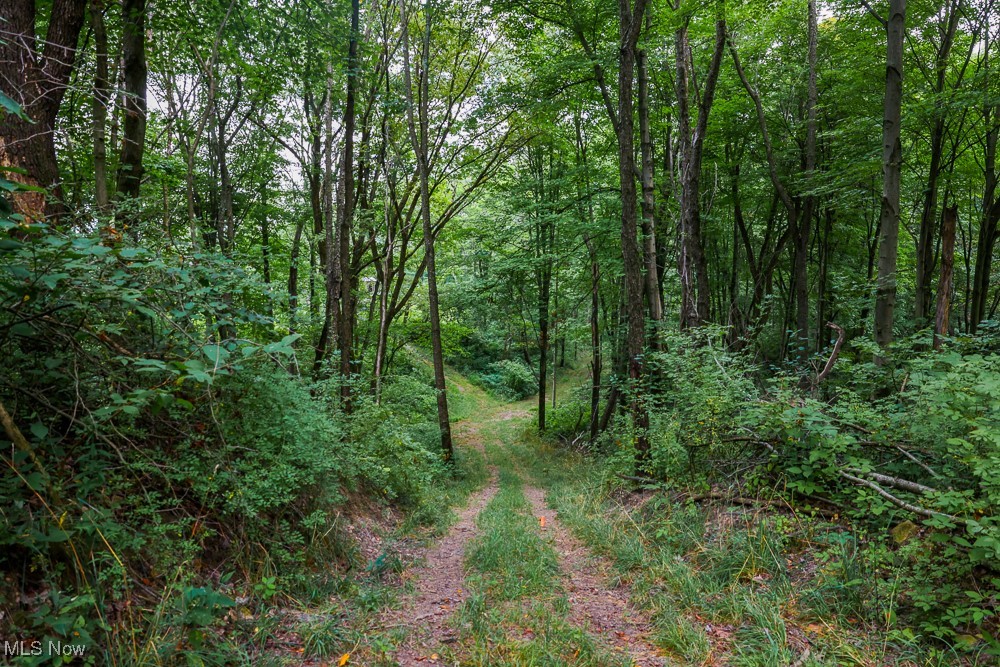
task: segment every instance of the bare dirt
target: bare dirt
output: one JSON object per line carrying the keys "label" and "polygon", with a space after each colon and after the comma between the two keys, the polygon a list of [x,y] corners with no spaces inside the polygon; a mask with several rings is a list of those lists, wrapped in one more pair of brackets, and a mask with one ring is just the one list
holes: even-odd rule
{"label": "bare dirt", "polygon": [[391,612],[386,617],[384,627],[403,626],[408,627],[408,633],[402,645],[394,653],[393,658],[402,666],[429,664],[431,656],[440,651],[441,646],[455,641],[456,636],[448,621],[465,599],[467,592],[464,587],[464,559],[466,546],[476,533],[475,519],[497,491],[495,476],[486,487],[472,496],[465,508],[458,513],[458,519],[445,536],[427,550],[422,564],[407,571],[403,577],[414,580],[415,594],[406,600],[402,608]]}
{"label": "bare dirt", "polygon": [[539,526],[543,536],[548,538],[558,555],[570,603],[569,620],[602,640],[615,652],[630,659],[635,667],[661,667],[667,664],[666,660],[647,638],[651,630],[649,618],[630,603],[628,591],[620,586],[612,586],[602,570],[607,564],[593,557],[582,543],[574,537],[559,522],[555,511],[547,507],[542,489],[525,487],[524,492],[537,518],[544,519],[544,527]]}

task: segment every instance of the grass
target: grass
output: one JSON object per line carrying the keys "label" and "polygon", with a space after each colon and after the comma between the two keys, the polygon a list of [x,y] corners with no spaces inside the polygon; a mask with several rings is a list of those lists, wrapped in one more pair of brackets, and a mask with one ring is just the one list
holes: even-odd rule
{"label": "grass", "polygon": [[640,502],[594,460],[541,439],[528,425],[509,448],[514,462],[534,484],[547,490],[547,503],[557,510],[560,519],[589,549],[612,562],[617,577],[631,588],[633,601],[648,610],[656,627],[654,643],[668,653],[675,665],[727,664],[758,667],[786,666],[800,660],[802,667],[826,665],[988,665],[990,658],[963,655],[945,647],[932,647],[917,634],[892,626],[893,591],[880,590],[855,541],[839,527],[816,519],[747,508],[714,507],[708,510],[690,504],[674,503],[662,494],[644,494]]}
{"label": "grass", "polygon": [[[239,664],[289,665],[301,664],[303,657],[333,664],[345,653],[352,653],[349,664],[392,665],[386,656],[402,637],[401,629],[379,627],[382,612],[397,605],[407,588],[393,582],[402,564],[394,545],[403,540],[427,541],[445,532],[456,518],[454,509],[465,504],[471,494],[485,485],[491,477],[485,453],[474,447],[459,447],[456,452],[453,474],[444,477],[421,497],[419,505],[404,515],[396,530],[382,536],[385,548],[373,562],[361,562],[357,548],[350,549],[353,571],[341,576],[326,576],[324,580],[315,579],[303,586],[303,594],[286,601],[286,615],[263,612],[238,624],[239,637],[232,643],[248,647],[248,654],[235,660]],[[452,402],[454,422],[472,415],[487,414],[503,405],[456,374],[449,373],[449,398],[461,396]]]}
{"label": "grass", "polygon": [[[443,656],[444,664],[542,666],[577,665],[585,667],[608,667],[627,664],[619,657],[612,655],[583,630],[568,621],[569,602],[562,584],[557,554],[539,533],[538,524],[524,495],[522,481],[513,467],[506,448],[492,444],[487,446],[487,453],[498,466],[499,490],[477,519],[480,535],[469,545],[467,554],[469,597],[454,619],[461,632],[459,643]],[[510,425],[498,424],[492,435],[494,441],[503,440]]]}
{"label": "grass", "polygon": [[[477,519],[478,535],[467,547],[467,599],[452,620],[459,640],[441,650],[439,664],[608,667],[629,664],[569,620],[570,604],[563,585],[558,556],[541,534],[523,490],[523,479],[546,491],[546,500],[568,528],[596,554],[609,560],[611,581],[629,586],[634,603],[647,610],[654,626],[650,639],[678,665],[729,664],[744,667],[847,665],[921,665],[988,664],[942,647],[931,647],[916,634],[893,626],[892,606],[896,592],[880,590],[856,540],[838,526],[807,517],[743,508],[703,507],[672,502],[663,494],[644,494],[640,503],[594,460],[540,439],[525,418],[492,420],[503,411],[531,412],[534,398],[513,406],[499,402],[455,373],[449,373],[449,396],[462,396],[453,403],[475,428],[470,442],[458,450],[456,474],[426,499],[427,515],[411,517],[401,530],[427,537],[444,531],[451,522],[452,510],[489,479],[491,466],[498,474],[499,490]],[[360,643],[378,657],[362,664],[392,665],[387,655],[404,630],[374,627],[379,610],[395,603],[399,591],[367,576],[345,598],[353,609],[346,626],[338,619],[301,628],[302,641],[314,658],[333,658]],[[566,372],[565,383],[579,382],[580,373]],[[560,387],[558,395],[570,396],[568,387]]]}

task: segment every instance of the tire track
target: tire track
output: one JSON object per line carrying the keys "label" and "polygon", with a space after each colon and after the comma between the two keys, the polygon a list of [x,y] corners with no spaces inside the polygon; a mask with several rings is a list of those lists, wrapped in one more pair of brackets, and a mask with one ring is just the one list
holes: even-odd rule
{"label": "tire track", "polygon": [[657,648],[647,639],[651,626],[648,616],[631,605],[627,590],[609,585],[586,547],[566,530],[557,519],[556,512],[547,506],[541,489],[525,486],[524,493],[532,506],[535,516],[545,520],[541,532],[548,535],[560,559],[560,566],[564,576],[570,605],[569,620],[602,640],[615,652],[631,660],[636,667],[662,667],[668,664]]}
{"label": "tire track", "polygon": [[406,577],[414,580],[416,592],[399,608],[386,615],[382,627],[399,626],[407,628],[407,636],[393,654],[394,660],[403,667],[421,664],[420,659],[439,651],[442,645],[453,642],[457,637],[447,621],[466,599],[464,561],[466,548],[477,532],[475,521],[479,514],[498,491],[495,471],[488,485],[473,495],[465,508],[458,512],[458,520],[447,533],[423,554],[423,564],[407,570]]}

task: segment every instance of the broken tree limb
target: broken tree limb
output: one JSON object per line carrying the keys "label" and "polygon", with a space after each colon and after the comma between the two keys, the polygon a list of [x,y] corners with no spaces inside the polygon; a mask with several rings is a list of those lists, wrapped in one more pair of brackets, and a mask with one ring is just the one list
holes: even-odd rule
{"label": "broken tree limb", "polygon": [[645,484],[661,484],[662,482],[658,480],[652,478],[620,474],[616,474],[617,477],[626,481]]}
{"label": "broken tree limb", "polygon": [[833,349],[822,371],[816,376],[815,385],[819,385],[829,374],[838,358],[845,339],[845,332],[843,328],[832,322],[827,322],[826,326],[833,329],[837,332],[838,336]]}
{"label": "broken tree limb", "polygon": [[15,447],[25,453],[40,473],[47,478],[47,474],[39,459],[37,457],[33,449],[8,412],[2,402],[0,402],[0,421],[7,436],[11,441]]}
{"label": "broken tree limb", "polygon": [[968,525],[968,520],[956,516],[941,512],[924,508],[907,502],[892,494],[874,482],[866,479],[855,476],[845,471],[839,471],[840,476],[859,485],[867,487],[871,489],[890,502],[901,508],[916,514],[930,518],[937,517],[947,518],[959,524]]}
{"label": "broken tree limb", "polygon": [[876,481],[887,485],[916,493],[925,494],[936,493],[938,489],[900,478],[869,471],[865,471],[855,468],[845,468],[846,472],[857,474],[870,478]]}
{"label": "broken tree limb", "polygon": [[898,445],[894,445],[897,450],[914,463],[923,469],[935,478],[939,478],[942,476],[935,471],[928,465],[919,459],[909,451]]}
{"label": "broken tree limb", "polygon": [[[681,494],[674,496],[673,501],[678,502],[686,501],[697,502],[708,500],[720,500],[730,504],[749,506],[771,506],[788,508],[794,515],[797,509],[783,499],[779,500],[734,496],[721,491],[713,491],[705,493],[687,495]],[[811,510],[822,516],[829,518],[836,516],[837,512],[812,506]]]}

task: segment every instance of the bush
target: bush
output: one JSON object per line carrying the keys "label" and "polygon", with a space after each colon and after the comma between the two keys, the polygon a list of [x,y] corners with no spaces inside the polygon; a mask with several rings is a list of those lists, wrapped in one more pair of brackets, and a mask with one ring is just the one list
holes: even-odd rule
{"label": "bush", "polygon": [[493,393],[509,400],[521,400],[533,394],[537,389],[537,380],[532,371],[522,362],[508,359],[490,363],[478,377],[483,386]]}
{"label": "bush", "polygon": [[[667,333],[663,352],[648,356],[654,383],[645,393],[651,405],[649,475],[677,484],[682,480],[697,488],[726,484],[737,495],[788,495],[788,501],[834,502],[859,530],[877,537],[864,553],[881,554],[868,563],[859,549],[856,558],[867,579],[884,577],[888,590],[899,584],[902,610],[925,631],[946,639],[974,633],[996,616],[1000,590],[1000,402],[1000,356],[986,351],[991,341],[965,341],[949,351],[932,352],[920,338],[898,344],[890,360],[877,366],[869,359],[842,359],[821,387],[811,387],[796,376],[768,375],[742,354],[725,349],[720,331],[705,328],[693,333]],[[607,464],[618,473],[633,474],[635,433],[629,419],[618,419],[602,439],[611,455]],[[889,531],[904,522],[914,528],[896,539]],[[903,505],[921,508],[921,515]]]}
{"label": "bush", "polygon": [[[69,630],[127,662],[226,662],[214,648],[232,595],[253,591],[256,581],[270,580],[269,598],[311,580],[314,563],[351,565],[335,519],[346,490],[358,487],[418,508],[446,475],[440,460],[433,388],[415,376],[401,375],[386,383],[381,407],[359,392],[353,417],[342,415],[333,383],[314,383],[300,375],[294,349],[299,335],[284,335],[253,308],[268,302],[263,287],[228,258],[212,254],[170,255],[108,242],[97,235],[67,234],[44,225],[2,221],[0,232],[18,228],[0,247],[0,355],[4,360],[0,400],[27,441],[11,448],[0,479],[0,572],[21,582],[0,592],[0,634],[10,637],[47,636]],[[245,573],[226,582],[225,571]],[[161,655],[158,646],[177,647]]]}

